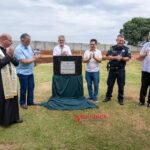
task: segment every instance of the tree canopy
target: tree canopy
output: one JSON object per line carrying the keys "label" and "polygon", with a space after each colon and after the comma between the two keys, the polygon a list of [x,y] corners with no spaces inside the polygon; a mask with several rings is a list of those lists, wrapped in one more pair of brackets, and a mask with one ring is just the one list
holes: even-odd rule
{"label": "tree canopy", "polygon": [[123,25],[123,29],[120,30],[120,33],[124,35],[125,39],[128,43],[130,45],[135,45],[133,46],[139,45],[137,44],[145,41],[146,41],[146,39],[150,31],[150,18],[147,18],[138,17],[134,18],[131,20],[127,22]]}

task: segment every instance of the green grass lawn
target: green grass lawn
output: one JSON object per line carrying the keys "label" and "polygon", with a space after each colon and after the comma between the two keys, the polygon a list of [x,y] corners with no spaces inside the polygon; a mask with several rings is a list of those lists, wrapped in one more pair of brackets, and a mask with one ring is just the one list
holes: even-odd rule
{"label": "green grass lawn", "polygon": [[[130,61],[127,66],[126,76],[125,97],[125,106],[120,106],[117,102],[117,87],[115,84],[113,95],[113,100],[108,103],[103,103],[102,100],[104,99],[106,90],[106,81],[107,77],[106,64],[104,61],[101,65],[101,78],[99,94],[99,109],[93,109],[73,111],[56,111],[48,110],[45,108],[37,106],[38,107],[31,107],[27,110],[20,109],[20,113],[24,121],[22,124],[16,124],[11,126],[7,128],[0,128],[0,149],[6,150],[8,149],[13,150],[150,150],[150,110],[145,107],[140,107],[137,105],[138,101],[140,87],[141,69],[141,62],[136,62]],[[38,65],[35,69],[35,79],[36,83],[35,94],[35,99],[38,101],[47,101],[51,94],[52,64],[44,64]],[[88,120],[77,122],[74,120],[74,116],[81,114],[105,114],[109,115],[109,118],[100,121],[92,120]],[[85,79],[84,81],[84,91],[86,97],[87,95],[87,89]],[[84,76],[84,70],[82,75]]]}

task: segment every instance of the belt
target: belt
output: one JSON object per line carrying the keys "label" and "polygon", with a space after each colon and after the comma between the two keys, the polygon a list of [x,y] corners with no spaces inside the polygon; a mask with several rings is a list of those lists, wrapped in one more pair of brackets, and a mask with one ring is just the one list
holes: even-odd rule
{"label": "belt", "polygon": [[126,69],[123,67],[111,67],[110,65],[109,69],[111,70],[115,70]]}

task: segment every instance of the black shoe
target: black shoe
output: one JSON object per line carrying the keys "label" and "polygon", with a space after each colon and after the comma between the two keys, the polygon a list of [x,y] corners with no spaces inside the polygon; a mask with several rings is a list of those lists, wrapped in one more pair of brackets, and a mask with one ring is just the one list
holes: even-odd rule
{"label": "black shoe", "polygon": [[103,102],[107,102],[111,101],[111,98],[107,98],[107,96],[103,101]]}
{"label": "black shoe", "polygon": [[149,104],[148,102],[147,107],[150,108],[150,103]]}
{"label": "black shoe", "polygon": [[124,103],[121,99],[121,102],[119,99],[118,103],[121,105],[124,105]]}
{"label": "black shoe", "polygon": [[144,106],[145,104],[146,103],[139,102],[138,106],[139,105],[140,106]]}
{"label": "black shoe", "polygon": [[17,119],[15,123],[22,123],[24,121],[22,119],[18,119],[18,121]]}

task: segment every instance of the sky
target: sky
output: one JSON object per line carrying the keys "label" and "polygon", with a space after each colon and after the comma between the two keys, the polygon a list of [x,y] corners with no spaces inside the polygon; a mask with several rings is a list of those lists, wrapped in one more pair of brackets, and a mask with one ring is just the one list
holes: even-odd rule
{"label": "sky", "polygon": [[19,40],[20,35],[23,33],[27,33],[31,35],[32,40],[43,41],[51,41],[56,42],[58,35],[65,35],[67,42],[88,43],[91,38],[96,38],[100,43],[107,44],[113,44],[120,30],[125,22],[130,20],[134,17],[143,17],[150,18],[150,4],[149,0],[0,0],[0,33],[10,33],[13,37],[14,40]]}

